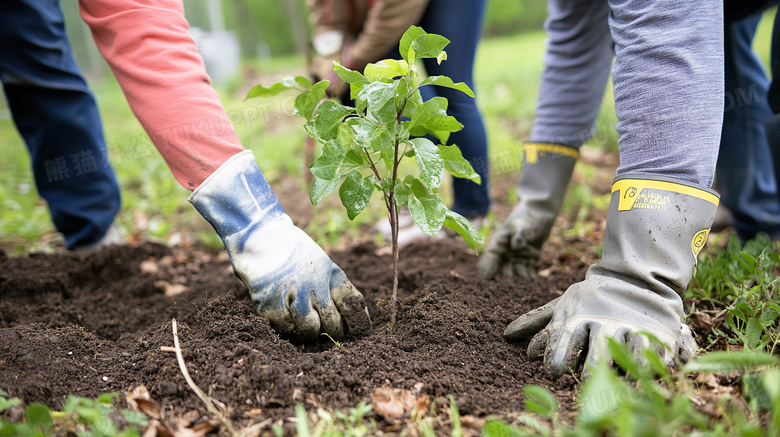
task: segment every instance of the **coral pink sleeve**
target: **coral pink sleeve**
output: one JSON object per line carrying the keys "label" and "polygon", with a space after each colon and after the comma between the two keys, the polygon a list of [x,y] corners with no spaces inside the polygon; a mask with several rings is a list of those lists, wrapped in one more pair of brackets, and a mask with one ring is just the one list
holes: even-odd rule
{"label": "coral pink sleeve", "polygon": [[203,61],[188,30],[189,25],[184,17],[182,0],[80,0],[81,15],[91,29],[98,48],[109,64],[126,96],[132,110],[165,160],[179,183],[191,190],[196,188],[225,161],[243,149],[206,72]]}

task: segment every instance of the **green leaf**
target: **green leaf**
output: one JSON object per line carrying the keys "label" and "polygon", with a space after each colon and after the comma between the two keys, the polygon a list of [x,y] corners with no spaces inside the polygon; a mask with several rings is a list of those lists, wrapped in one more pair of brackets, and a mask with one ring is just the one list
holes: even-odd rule
{"label": "green leaf", "polygon": [[391,80],[399,76],[404,76],[409,73],[409,66],[407,62],[403,60],[399,61],[394,59],[386,59],[375,63],[367,65],[364,71],[364,77],[370,81],[381,81],[382,79]]}
{"label": "green leaf", "polygon": [[379,82],[372,82],[361,89],[358,95],[358,100],[362,100],[367,103],[367,115],[382,123],[390,123],[395,121],[397,113],[396,114],[395,100],[398,87],[398,82],[387,83]]}
{"label": "green leaf", "polygon": [[749,341],[749,344],[752,349],[755,349],[760,342],[763,334],[763,328],[760,321],[755,318],[750,318],[747,322],[746,331],[745,333]]}
{"label": "green leaf", "polygon": [[610,423],[619,407],[618,394],[625,392],[632,399],[637,399],[636,390],[623,380],[619,378],[613,369],[607,363],[603,358],[593,367],[589,366],[590,376],[582,385],[578,399],[580,410],[579,420],[584,424]]}
{"label": "green leaf", "polygon": [[329,100],[322,103],[317,110],[317,115],[307,122],[307,131],[319,142],[324,143],[337,137],[341,123],[344,117],[354,112],[354,108],[341,105]]}
{"label": "green leaf", "polygon": [[44,405],[38,403],[34,403],[27,406],[25,410],[26,423],[35,428],[36,427],[40,429],[45,430],[51,427],[53,423],[49,409]]}
{"label": "green leaf", "polygon": [[434,97],[418,107],[406,126],[410,133],[415,136],[423,136],[429,133],[433,135],[443,143],[449,138],[449,134],[460,130],[464,126],[451,116],[447,116],[446,111],[448,104],[447,99],[442,97]]}
{"label": "green leaf", "polygon": [[469,161],[464,158],[458,146],[454,145],[447,146],[443,145],[439,145],[440,154],[444,162],[445,169],[451,174],[456,177],[470,180],[478,184],[481,184],[481,179],[480,175],[476,173]]}
{"label": "green leaf", "polygon": [[767,326],[771,325],[777,319],[778,315],[778,311],[772,308],[766,308],[762,313],[759,318],[762,325]]}
{"label": "green leaf", "polygon": [[502,421],[493,419],[494,420],[488,420],[485,424],[482,431],[482,437],[525,437],[531,435],[526,433],[515,427],[509,425]]}
{"label": "green leaf", "polygon": [[772,355],[759,351],[756,350],[752,351],[746,351],[734,352],[720,351],[712,352],[698,357],[684,366],[683,371],[687,373],[701,372],[702,373],[727,373],[733,371],[744,371],[764,366],[777,364],[780,360],[777,356]]}
{"label": "green leaf", "polygon": [[480,232],[463,216],[451,210],[447,210],[443,225],[459,234],[469,246],[469,247],[476,252],[484,244],[484,240]]}
{"label": "green leaf", "polygon": [[303,92],[296,97],[294,107],[295,105],[295,115],[304,116],[307,120],[311,119],[316,108],[319,103],[323,98],[329,85],[329,81],[324,80],[314,84],[311,89]]}
{"label": "green leaf", "polygon": [[427,185],[429,189],[438,188],[443,181],[443,173],[445,165],[444,161],[441,156],[439,149],[431,141],[426,138],[415,138],[410,141],[411,146],[415,153],[416,164],[421,178]]}
{"label": "green leaf", "polygon": [[333,61],[334,69],[340,79],[346,83],[369,83],[368,79],[364,75],[357,71],[349,69],[345,67],[337,61]]}
{"label": "green leaf", "polygon": [[396,203],[399,207],[407,205],[409,196],[411,194],[411,190],[409,186],[405,182],[400,180],[395,181],[394,195]]}
{"label": "green leaf", "polygon": [[415,51],[411,46],[413,41],[420,36],[428,34],[423,29],[417,26],[411,26],[403,35],[399,43],[399,52],[403,59],[406,60],[409,65],[413,64],[417,59]]}
{"label": "green leaf", "polygon": [[300,89],[294,85],[297,85],[305,89],[310,89],[312,86],[311,82],[306,78],[302,76],[297,76],[293,77],[289,76],[283,76],[281,81],[273,84],[268,87],[261,85],[254,86],[248,93],[244,100],[256,97],[271,97],[285,91],[295,89],[295,90]]}
{"label": "green leaf", "polygon": [[655,375],[659,375],[660,377],[664,378],[668,375],[668,371],[667,367],[663,361],[660,357],[657,351],[650,348],[644,348],[641,353],[646,360],[649,367]]}
{"label": "green leaf", "polygon": [[345,155],[344,164],[346,166],[361,167],[359,166],[369,165],[366,161],[366,157],[363,151],[361,151],[354,149],[349,149]]}
{"label": "green leaf", "polygon": [[391,156],[393,143],[383,126],[364,118],[353,118],[347,121],[355,133],[355,141],[358,147],[367,149],[372,152],[382,151],[389,148]]}
{"label": "green leaf", "polygon": [[320,201],[334,192],[338,188],[339,178],[334,178],[327,180],[314,176],[309,195],[312,205],[316,206]]}
{"label": "green leaf", "polygon": [[434,236],[439,232],[445,220],[447,209],[442,200],[436,195],[428,191],[419,180],[415,180],[411,187],[411,191],[408,197],[407,207],[414,222],[427,236]]}
{"label": "green leaf", "polygon": [[406,104],[404,108],[403,115],[411,119],[412,116],[416,111],[419,106],[423,104],[423,100],[421,94],[419,90],[417,90],[407,99]]}
{"label": "green leaf", "polygon": [[446,38],[437,34],[424,34],[426,35],[421,35],[415,38],[411,44],[411,47],[415,52],[416,59],[431,58],[435,58],[439,57],[444,48],[451,42]]}
{"label": "green leaf", "polygon": [[0,413],[1,413],[6,410],[22,403],[20,399],[16,398],[11,398],[7,399],[4,397],[9,395],[8,394],[4,392],[2,392],[6,394],[0,396],[4,396],[0,398]]}
{"label": "green leaf", "polygon": [[339,177],[339,173],[345,157],[347,149],[338,142],[331,140],[323,146],[322,154],[310,165],[310,171],[317,177],[322,179],[329,180]]}
{"label": "green leaf", "polygon": [[368,79],[358,71],[352,70],[345,67],[334,60],[334,69],[341,80],[350,84],[350,98],[354,100],[364,85],[369,83]]}
{"label": "green leaf", "polygon": [[368,205],[374,190],[374,183],[376,179],[373,175],[363,178],[359,171],[353,171],[349,173],[339,189],[339,195],[343,204],[347,211],[349,219],[352,220]]}
{"label": "green leaf", "polygon": [[470,87],[463,82],[455,83],[447,76],[428,76],[419,86],[432,85],[440,86],[458,90],[464,93],[473,98],[476,97],[474,93],[470,88]]}
{"label": "green leaf", "polygon": [[452,425],[451,437],[463,437],[463,433],[460,420],[460,414],[453,396],[449,394],[450,406],[450,413]]}
{"label": "green leaf", "polygon": [[558,411],[558,404],[556,398],[546,388],[536,385],[527,385],[522,389],[526,397],[526,409],[531,412],[538,414],[544,417],[550,417]]}
{"label": "green leaf", "polygon": [[118,392],[113,392],[111,393],[105,393],[99,396],[96,400],[97,403],[101,404],[105,404],[112,405],[114,400],[119,394]]}
{"label": "green leaf", "polygon": [[629,350],[627,345],[624,343],[620,343],[612,338],[607,338],[608,344],[608,349],[611,357],[617,365],[630,374],[635,380],[643,374],[640,363],[635,359]]}
{"label": "green leaf", "polygon": [[143,413],[139,411],[134,411],[127,409],[121,409],[121,413],[127,422],[133,425],[144,427],[148,426],[149,422],[148,417]]}
{"label": "green leaf", "polygon": [[303,76],[295,76],[293,79],[298,85],[306,89],[310,89],[313,85],[309,79]]}

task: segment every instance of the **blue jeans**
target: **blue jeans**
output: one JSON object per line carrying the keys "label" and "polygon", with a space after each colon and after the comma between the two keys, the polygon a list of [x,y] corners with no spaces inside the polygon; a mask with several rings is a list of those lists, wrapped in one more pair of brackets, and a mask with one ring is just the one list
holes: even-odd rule
{"label": "blue jeans", "polygon": [[[448,60],[439,64],[434,60],[426,59],[424,63],[426,71],[429,75],[447,75],[455,82],[464,82],[474,90],[473,70],[476,48],[481,34],[486,0],[431,0],[419,24],[426,32],[440,34],[452,41],[445,49],[448,54]],[[449,103],[447,112],[464,125],[463,129],[451,135],[447,143],[458,145],[463,155],[472,165],[481,178],[481,185],[464,179],[453,178],[454,201],[452,210],[466,217],[470,217],[487,214],[490,206],[488,170],[487,138],[482,118],[474,99],[458,91],[447,88],[427,86],[422,89],[424,99],[440,96],[447,98]]]}
{"label": "blue jeans", "polygon": [[752,39],[762,15],[758,14],[726,26],[725,35],[725,83],[726,99],[720,153],[716,169],[716,183],[721,196],[721,203],[732,212],[732,224],[741,240],[753,239],[758,231],[780,237],[780,204],[764,122],[772,116],[767,97],[769,82],[761,61],[751,48]]}
{"label": "blue jeans", "polygon": [[[610,69],[613,77],[620,159],[617,175],[642,173],[670,177],[708,187],[712,184],[721,129],[723,101],[723,47],[722,42],[723,4],[719,1],[663,0],[548,0],[549,17],[544,25],[549,37],[531,141],[562,144],[577,148],[591,136]],[[614,48],[615,64],[611,66]]]}
{"label": "blue jeans", "polygon": [[31,154],[32,169],[39,194],[47,201],[55,227],[63,234],[67,248],[71,249],[96,243],[104,236],[120,207],[120,193],[116,179],[106,157],[106,146],[96,103],[74,60],[64,25],[64,17],[58,0],[5,0],[0,3],[0,75],[13,119]]}

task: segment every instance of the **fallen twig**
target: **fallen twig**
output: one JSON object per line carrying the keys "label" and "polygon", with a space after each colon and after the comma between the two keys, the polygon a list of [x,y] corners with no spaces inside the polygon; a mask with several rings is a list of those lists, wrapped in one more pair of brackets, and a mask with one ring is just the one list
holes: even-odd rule
{"label": "fallen twig", "polygon": [[212,398],[204,393],[195,383],[191,377],[185,364],[179,343],[176,320],[172,318],[172,327],[174,343],[174,348],[180,369],[186,381],[190,387],[206,407],[208,411],[215,415],[230,432],[231,434],[236,435],[237,434],[231,422],[220,409],[216,408],[215,402]]}

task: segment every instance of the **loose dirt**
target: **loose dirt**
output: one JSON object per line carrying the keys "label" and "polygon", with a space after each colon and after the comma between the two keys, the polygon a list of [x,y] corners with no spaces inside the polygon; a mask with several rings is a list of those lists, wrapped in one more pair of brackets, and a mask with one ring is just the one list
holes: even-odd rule
{"label": "loose dirt", "polygon": [[160,348],[173,345],[170,319],[177,318],[186,363],[196,383],[215,399],[231,407],[233,420],[281,419],[295,415],[292,408],[299,401],[308,407],[349,408],[368,400],[378,387],[409,389],[417,396],[428,395],[438,408],[448,406],[447,395],[453,395],[462,414],[479,417],[502,416],[523,406],[523,385],[536,382],[552,389],[564,406],[572,406],[575,382],[570,376],[553,381],[546,377],[538,363],[526,359],[525,344],[510,344],[501,337],[504,329],[515,317],[556,297],[572,283],[582,279],[587,263],[565,259],[567,268],[554,268],[561,258],[546,258],[547,277],[535,281],[483,280],[476,275],[476,256],[460,241],[444,240],[414,244],[402,250],[398,321],[394,331],[388,332],[391,258],[371,242],[330,254],[365,295],[375,328],[372,336],[348,340],[338,347],[326,337],[314,345],[297,345],[279,337],[256,312],[243,284],[233,276],[226,258],[190,249],[173,249],[148,243],[139,247],[115,247],[85,258],[64,254],[8,258],[0,255],[0,387],[27,402],[41,402],[59,409],[68,394],[89,397],[112,391],[125,392],[144,384],[169,416],[182,416],[196,409],[206,418],[205,409],[187,386],[173,354]]}

